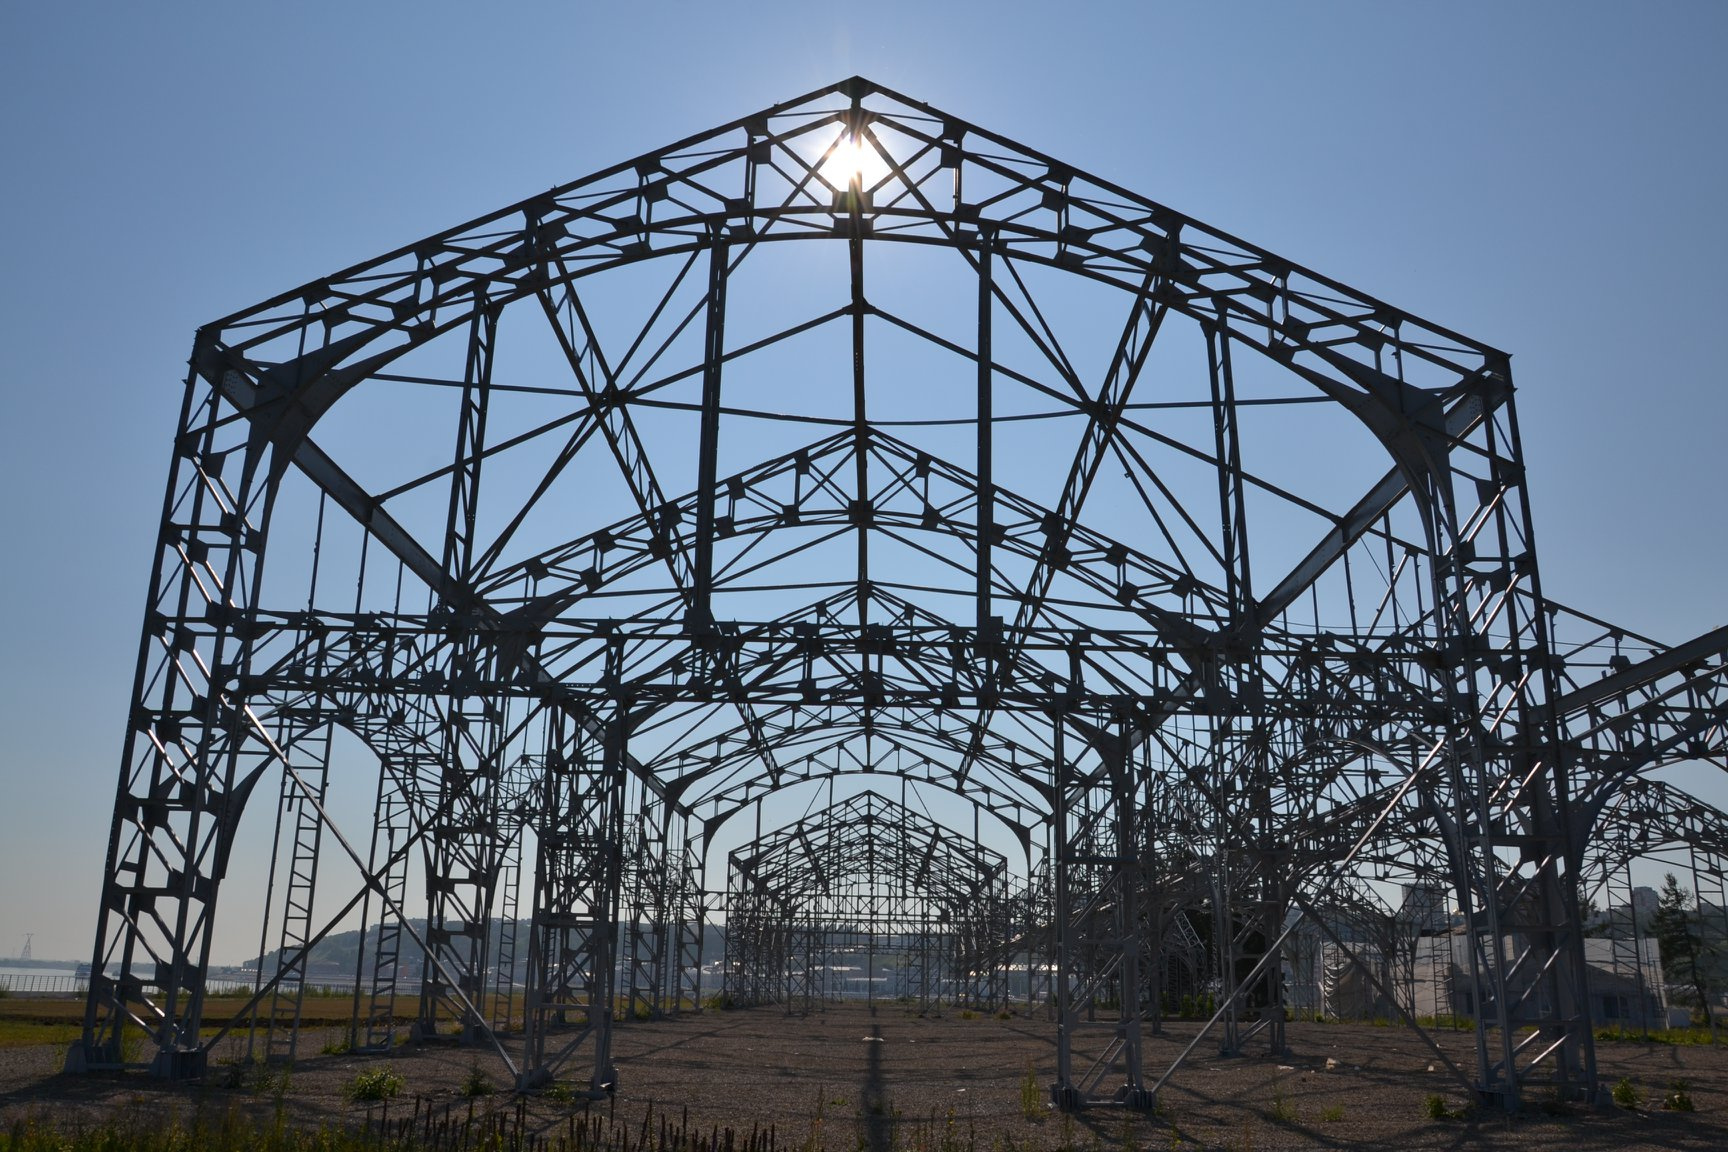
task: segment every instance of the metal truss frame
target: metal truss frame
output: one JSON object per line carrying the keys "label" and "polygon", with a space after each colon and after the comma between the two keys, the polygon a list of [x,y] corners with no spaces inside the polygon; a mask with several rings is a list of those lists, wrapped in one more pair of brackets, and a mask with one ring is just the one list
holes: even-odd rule
{"label": "metal truss frame", "polygon": [[[735,1000],[815,1004],[820,933],[939,919],[920,996],[999,1003],[1017,965],[1057,1018],[1056,1102],[1153,1104],[1144,1046],[1181,981],[1207,985],[1223,1050],[1284,1046],[1281,970],[1296,919],[1376,898],[1371,881],[1449,890],[1468,945],[1478,1044],[1466,1082],[1511,1109],[1531,1094],[1597,1095],[1577,892],[1599,824],[1651,767],[1725,757],[1728,628],[1670,648],[1551,604],[1542,594],[1508,356],[958,118],[856,77],[638,157],[212,323],[198,332],[175,437],[108,845],[84,1028],[70,1067],[125,1068],[138,1035],[158,1076],[198,1076],[207,1060],[205,993],[218,897],[252,792],[271,771],[289,825],[275,972],[260,973],[256,997],[288,1046],[308,949],[355,909],[373,930],[355,982],[356,1047],[392,1044],[403,956],[423,957],[417,1031],[492,1047],[525,1089],[577,1070],[595,1093],[614,1085],[613,1020],[699,1008],[709,846],[734,818],[781,794],[879,773],[971,811],[972,836],[866,790],[731,855],[726,992]],[[1265,415],[1300,412],[1355,446],[1363,483],[1343,494],[1259,469]],[[364,397],[387,392],[409,445],[430,429],[454,451],[391,479],[333,432]],[[356,735],[380,760],[376,829],[365,857],[325,808],[335,728]],[[942,316],[920,316],[865,279],[886,259],[941,260],[962,287]],[[893,417],[902,346],[944,358],[942,396],[966,401],[954,420]],[[794,350],[811,398],[825,413],[751,407],[752,363]],[[834,302],[767,282],[754,269],[786,251],[839,257]],[[364,881],[335,913],[312,914],[319,851],[343,850]],[[883,863],[902,881],[946,868],[917,908],[851,883]],[[1016,844],[1024,860],[985,868],[980,819]],[[265,558],[309,582],[303,599],[264,592]],[[520,883],[531,911],[519,1012],[514,925]],[[1035,460],[1004,438],[1030,420],[1053,430]],[[424,933],[406,908],[415,859],[423,866]],[[802,341],[837,348],[838,368],[818,377]],[[510,357],[525,331],[541,352],[532,370]],[[1179,339],[1193,352],[1184,372],[1164,359]]]}
{"label": "metal truss frame", "polygon": [[1000,852],[872,790],[833,803],[756,839],[728,856],[728,908],[774,907],[775,916],[728,923],[726,970],[729,996],[736,1005],[775,1001],[801,1013],[826,1000],[825,975],[858,966],[833,961],[863,954],[863,995],[875,999],[879,959],[895,958],[894,972],[881,997],[913,1000],[927,1013],[949,1004],[992,1008],[1003,1002],[1004,943],[1011,902],[1007,861]]}

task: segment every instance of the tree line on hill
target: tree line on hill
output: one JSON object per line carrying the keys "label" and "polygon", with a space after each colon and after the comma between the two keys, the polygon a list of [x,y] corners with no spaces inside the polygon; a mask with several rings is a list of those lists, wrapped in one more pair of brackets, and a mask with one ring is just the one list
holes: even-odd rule
{"label": "tree line on hill", "polygon": [[[376,945],[377,926],[364,931],[356,930],[330,934],[313,946],[308,955],[306,969],[309,980],[322,977],[353,978],[360,965],[362,946],[366,952],[364,978],[369,978],[372,953]],[[526,976],[530,922],[526,920],[496,921],[491,926],[488,954],[496,964],[502,956],[507,932],[514,946],[513,980],[521,982]],[[423,959],[411,936],[405,930],[400,941],[401,973],[409,978],[418,978]],[[722,959],[725,945],[724,926],[711,923],[705,926],[702,957],[705,964]],[[264,955],[244,961],[240,966],[250,971],[274,972],[280,960],[280,949],[274,949]],[[418,918],[408,921],[415,933],[424,938],[426,920]]]}

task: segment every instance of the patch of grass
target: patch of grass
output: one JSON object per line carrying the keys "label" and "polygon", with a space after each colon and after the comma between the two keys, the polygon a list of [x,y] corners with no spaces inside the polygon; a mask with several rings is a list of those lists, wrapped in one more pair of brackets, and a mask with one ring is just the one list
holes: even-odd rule
{"label": "patch of grass", "polygon": [[1425,1029],[1433,1030],[1445,1028],[1455,1031],[1468,1031],[1475,1029],[1475,1022],[1472,1017],[1453,1015],[1439,1017],[1432,1015],[1423,1015],[1416,1018],[1416,1024]]}
{"label": "patch of grass", "polygon": [[1342,1105],[1333,1104],[1323,1107],[1319,1114],[1320,1121],[1326,1123],[1334,1123],[1342,1121],[1344,1114],[1344,1109]]}
{"label": "patch of grass", "polygon": [[959,1017],[964,1020],[973,1020],[978,1018],[978,1013],[969,1008],[960,1010]]}
{"label": "patch of grass", "polygon": [[1614,1086],[1611,1091],[1611,1096],[1615,1105],[1626,1110],[1636,1110],[1640,1104],[1639,1094],[1630,1079],[1623,1077]]}
{"label": "patch of grass", "polygon": [[321,1049],[321,1055],[346,1055],[352,1050],[347,1036],[342,1036],[325,1044]]}
{"label": "patch of grass", "polygon": [[1428,1094],[1425,1098],[1423,1104],[1423,1115],[1429,1120],[1442,1120],[1455,1118],[1460,1114],[1455,1112],[1448,1106],[1445,1096],[1438,1094]]}
{"label": "patch of grass", "polygon": [[1297,1114],[1296,1109],[1282,1085],[1274,1085],[1272,1107],[1270,1113],[1270,1119],[1275,1123],[1282,1125],[1291,1125],[1297,1122]]}
{"label": "patch of grass", "polygon": [[1709,1046],[1728,1043],[1728,1038],[1705,1027],[1654,1029],[1644,1032],[1631,1032],[1623,1028],[1608,1028],[1598,1029],[1595,1035],[1598,1040],[1612,1042],[1647,1043],[1675,1046]]}
{"label": "patch of grass", "polygon": [[203,1152],[242,1152],[266,1148],[289,1152],[359,1152],[379,1146],[368,1136],[331,1127],[298,1130],[285,1128],[279,1116],[260,1124],[236,1105],[222,1112],[200,1111],[188,1122],[176,1116],[164,1117],[136,1115],[109,1121],[96,1128],[63,1129],[53,1120],[32,1115],[14,1123],[8,1132],[0,1133],[0,1147],[10,1152],[164,1152],[168,1150],[197,1149]]}
{"label": "patch of grass", "polygon": [[64,1046],[79,1038],[82,1032],[82,1026],[76,1023],[21,1019],[0,1019],[0,1049],[52,1044]]}
{"label": "patch of grass", "polygon": [[405,1080],[388,1067],[361,1072],[345,1087],[344,1095],[352,1102],[384,1101],[395,1097],[404,1086]]}

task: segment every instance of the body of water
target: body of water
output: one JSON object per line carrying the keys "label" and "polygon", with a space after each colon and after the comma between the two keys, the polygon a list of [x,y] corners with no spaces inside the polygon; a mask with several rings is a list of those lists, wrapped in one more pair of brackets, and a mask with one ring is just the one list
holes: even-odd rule
{"label": "body of water", "polygon": [[72,977],[76,975],[76,966],[15,966],[0,964],[0,979],[14,979],[24,977]]}

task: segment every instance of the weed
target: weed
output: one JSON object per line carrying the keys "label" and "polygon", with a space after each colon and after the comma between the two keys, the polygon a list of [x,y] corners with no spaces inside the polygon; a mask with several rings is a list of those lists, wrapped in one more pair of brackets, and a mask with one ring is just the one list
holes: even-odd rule
{"label": "weed", "polygon": [[1688,1082],[1682,1080],[1675,1080],[1670,1082],[1667,1093],[1664,1095],[1661,1106],[1664,1110],[1687,1112],[1693,1112],[1695,1108],[1694,1103],[1690,1095]]}
{"label": "weed", "polygon": [[351,1102],[383,1101],[395,1097],[404,1086],[404,1079],[389,1068],[378,1068],[359,1073],[345,1088],[345,1094]]}
{"label": "weed", "polygon": [[326,1043],[321,1050],[322,1055],[345,1055],[351,1051],[351,1045],[347,1037],[343,1036]]}
{"label": "weed", "polygon": [[824,1149],[823,1132],[825,1117],[825,1093],[818,1092],[815,1110],[801,1152],[820,1152]]}
{"label": "weed", "polygon": [[244,1090],[248,1085],[250,1069],[254,1066],[250,1061],[222,1061],[222,1071],[219,1083],[224,1088],[232,1090]]}
{"label": "weed", "polygon": [[1043,1104],[1042,1096],[1033,1066],[1030,1061],[1020,1082],[1020,1106],[1023,1118],[1029,1121],[1041,1121],[1047,1114]]}
{"label": "weed", "polygon": [[286,1066],[272,1067],[260,1060],[240,1060],[226,1063],[220,1082],[224,1088],[253,1095],[270,1094],[279,1098],[286,1094],[291,1080],[291,1070]]}
{"label": "weed", "polygon": [[1282,1085],[1274,1085],[1273,1099],[1270,1117],[1273,1122],[1282,1125],[1293,1125],[1297,1119],[1296,1109]]}
{"label": "weed", "polygon": [[1319,1114],[1319,1119],[1326,1123],[1333,1123],[1341,1121],[1344,1115],[1343,1105],[1334,1104],[1323,1107]]}
{"label": "weed", "polygon": [[978,1018],[978,1014],[973,1009],[962,1009],[959,1015],[962,1020],[973,1020]]}
{"label": "weed", "polygon": [[1445,1098],[1439,1094],[1430,1094],[1425,1097],[1423,1108],[1423,1113],[1429,1120],[1440,1120],[1449,1118],[1450,1114]]}
{"label": "weed", "polygon": [[943,1130],[935,1148],[935,1152],[967,1152],[975,1146],[974,1134],[969,1130],[965,1138],[961,1138],[957,1128],[954,1111],[950,1108],[946,1115]]}
{"label": "weed", "polygon": [[1615,1105],[1625,1110],[1636,1110],[1640,1102],[1638,1092],[1629,1078],[1622,1077],[1614,1086],[1611,1093],[1612,1099]]}
{"label": "weed", "polygon": [[471,1098],[493,1095],[495,1087],[490,1077],[480,1067],[476,1062],[471,1064],[469,1072],[458,1089],[460,1095]]}
{"label": "weed", "polygon": [[560,1103],[572,1103],[576,1098],[576,1092],[571,1084],[560,1082],[555,1082],[544,1088],[543,1095],[546,1099]]}

